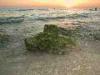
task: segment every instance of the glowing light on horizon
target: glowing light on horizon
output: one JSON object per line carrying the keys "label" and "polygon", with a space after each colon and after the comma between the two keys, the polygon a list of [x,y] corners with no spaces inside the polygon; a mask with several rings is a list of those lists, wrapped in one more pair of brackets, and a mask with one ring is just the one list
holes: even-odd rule
{"label": "glowing light on horizon", "polygon": [[84,7],[88,6],[86,7],[90,6],[89,7],[93,6],[91,7],[96,6],[100,7],[100,1],[98,0],[0,0],[0,6],[24,6],[22,7],[26,6],[24,7],[31,6],[40,6],[53,7],[58,7],[56,6],[61,7],[65,7],[69,8],[77,6],[80,7],[84,6]]}

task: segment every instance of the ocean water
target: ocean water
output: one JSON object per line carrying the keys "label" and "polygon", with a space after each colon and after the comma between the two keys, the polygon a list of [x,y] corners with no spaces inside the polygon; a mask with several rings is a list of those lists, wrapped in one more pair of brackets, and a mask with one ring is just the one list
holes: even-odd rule
{"label": "ocean water", "polygon": [[[95,13],[95,11],[83,10],[65,10],[61,9],[63,10],[59,9],[38,9],[40,8],[36,9],[23,9],[15,8],[17,9],[12,8],[14,9],[4,8],[6,9],[1,8],[0,11],[0,22],[1,22],[7,19],[9,20],[9,18],[11,18],[15,21],[19,19],[20,21],[21,16],[24,16],[24,21],[20,23],[10,23],[10,24],[8,23],[0,24],[0,28],[7,26],[8,26],[7,31],[9,28],[10,27],[17,26],[18,28],[18,26],[23,29],[24,28],[28,29],[27,28],[27,27],[31,28],[31,26],[35,27],[36,25],[36,28],[40,28],[45,24],[49,24],[47,23],[54,24],[59,24],[69,22],[84,21],[98,20],[97,21],[99,20],[99,15],[100,17],[99,13],[100,11],[96,11]],[[34,31],[39,31],[40,29],[36,30]],[[15,18],[18,17],[17,19]]]}
{"label": "ocean water", "polygon": [[[98,11],[82,10],[73,10],[57,9],[42,9],[38,8],[32,9],[28,9],[12,8],[13,9],[9,8],[0,8],[0,26],[0,31],[2,31],[9,35],[10,36],[9,39],[10,40],[7,46],[0,49],[0,55],[4,54],[3,53],[3,51],[6,56],[5,51],[8,51],[11,55],[12,51],[16,54],[15,55],[18,53],[16,52],[21,53],[21,51],[24,52],[23,50],[25,50],[24,42],[24,38],[34,35],[36,35],[38,33],[43,31],[43,28],[45,24],[54,24],[60,26],[66,27],[83,25],[88,25],[90,29],[92,28],[96,29],[100,29],[99,24],[100,24],[99,20],[100,22],[100,13],[99,15],[100,11],[98,9]],[[17,23],[17,20],[21,20],[19,19],[23,18],[24,20],[20,22]],[[4,21],[2,24],[1,22],[3,21]],[[6,24],[6,21],[8,21],[10,22],[7,22]],[[25,17],[22,17],[23,15]],[[8,20],[12,20],[10,21]],[[11,51],[9,50],[13,50]],[[13,22],[14,21],[16,22]]]}
{"label": "ocean water", "polygon": [[[4,47],[0,47],[0,70],[2,75],[8,75],[10,74],[5,74],[7,73],[10,73],[17,71],[21,69],[23,69],[23,67],[19,68],[17,66],[24,66],[20,63],[24,60],[25,62],[25,58],[26,58],[24,54],[25,54],[27,50],[26,49],[24,43],[24,38],[31,36],[43,31],[43,28],[45,24],[54,24],[60,26],[64,26],[66,27],[72,25],[72,26],[83,25],[88,25],[90,29],[100,30],[100,11],[98,10],[99,11],[82,10],[73,10],[57,9],[41,9],[37,8],[33,9],[29,9],[11,8],[13,9],[9,8],[3,9],[5,8],[0,8],[0,32],[4,32],[10,36],[9,39],[8,43]],[[20,18],[24,18],[24,20],[20,22],[16,23],[18,22],[16,21],[22,19]],[[12,22],[12,21],[6,23],[6,21],[10,21],[8,20],[12,20],[16,22]],[[5,73],[4,70],[5,71],[7,72]],[[14,74],[17,75],[19,74]],[[17,19],[15,18],[17,17]],[[22,17],[23,16],[25,17]],[[4,23],[1,23],[2,22]],[[15,68],[16,67],[16,70]]]}

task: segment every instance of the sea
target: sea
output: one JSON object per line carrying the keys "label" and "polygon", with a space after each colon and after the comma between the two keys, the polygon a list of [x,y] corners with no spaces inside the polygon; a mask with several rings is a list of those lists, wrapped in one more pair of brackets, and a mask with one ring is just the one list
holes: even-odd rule
{"label": "sea", "polygon": [[[47,8],[0,8],[0,32],[3,32],[9,35],[9,40],[7,44],[1,47],[0,48],[0,75],[21,75],[14,72],[16,72],[21,70],[25,67],[22,64],[22,62],[27,61],[27,56],[24,55],[27,53],[26,47],[25,49],[24,39],[28,37],[33,36],[40,32],[42,32],[45,24],[52,24],[60,26],[64,26],[65,27],[70,26],[85,25],[89,25],[90,29],[92,28],[93,29],[99,30],[100,28],[100,10],[94,11],[95,10],[83,9],[65,9]],[[12,73],[14,74],[11,74]]]}

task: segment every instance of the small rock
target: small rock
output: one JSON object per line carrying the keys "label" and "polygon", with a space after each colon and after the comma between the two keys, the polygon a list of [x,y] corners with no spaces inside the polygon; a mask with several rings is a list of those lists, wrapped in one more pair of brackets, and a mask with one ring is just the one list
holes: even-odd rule
{"label": "small rock", "polygon": [[80,65],[76,67],[71,70],[76,71],[80,70],[81,66]]}

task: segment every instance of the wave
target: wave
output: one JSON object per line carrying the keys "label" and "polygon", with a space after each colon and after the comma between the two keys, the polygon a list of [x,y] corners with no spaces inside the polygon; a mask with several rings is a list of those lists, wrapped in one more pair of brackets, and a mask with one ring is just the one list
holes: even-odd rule
{"label": "wave", "polygon": [[39,17],[35,19],[38,20],[45,20],[56,19],[65,19],[67,17],[65,16],[55,16],[57,17],[50,16],[52,17],[49,16],[47,17]]}
{"label": "wave", "polygon": [[51,15],[53,14],[47,15],[41,15],[35,16],[37,15],[32,15],[30,16],[34,18],[32,19],[39,20],[44,20],[57,19],[73,19],[84,18],[88,18],[89,17],[87,13],[82,13],[78,14],[71,14],[65,15],[67,14],[61,15],[57,15],[56,13],[56,16]]}
{"label": "wave", "polygon": [[0,17],[0,24],[11,23],[20,23],[24,21],[24,15],[16,17]]}
{"label": "wave", "polygon": [[66,15],[66,18],[74,18],[72,19],[81,18],[88,18],[88,16],[89,18],[88,13],[79,13],[81,14],[76,14]]}

